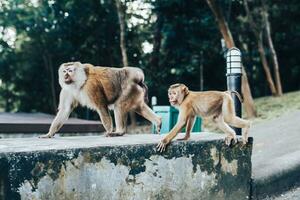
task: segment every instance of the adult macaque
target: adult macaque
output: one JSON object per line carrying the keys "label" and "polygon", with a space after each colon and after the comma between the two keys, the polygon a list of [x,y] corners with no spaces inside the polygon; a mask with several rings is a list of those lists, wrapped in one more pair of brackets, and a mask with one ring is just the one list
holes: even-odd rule
{"label": "adult macaque", "polygon": [[235,93],[241,101],[241,97],[237,92],[233,91],[224,91],[226,92],[215,91],[195,92],[191,91],[183,84],[175,84],[170,86],[168,93],[169,101],[171,105],[179,109],[179,114],[177,123],[170,132],[157,146],[158,151],[162,152],[171,141],[181,130],[186,125],[186,136],[178,140],[185,140],[189,139],[191,130],[192,130],[196,117],[199,116],[203,118],[208,117],[212,117],[213,120],[220,129],[227,134],[225,141],[226,145],[230,145],[232,140],[236,143],[237,142],[236,133],[229,125],[240,128],[244,128],[243,137],[243,144],[246,144],[248,140],[248,133],[250,126],[250,121],[246,120],[240,118],[235,115],[234,103],[232,98],[230,94]]}
{"label": "adult macaque", "polygon": [[[118,68],[100,67],[95,67],[90,64],[83,64],[79,62],[69,62],[61,65],[58,71],[59,73],[59,83],[62,89],[60,93],[60,97],[58,111],[57,115],[52,123],[48,133],[40,137],[43,138],[51,138],[62,126],[69,116],[72,110],[79,104],[86,106],[93,110],[97,111],[106,131],[106,136],[122,136],[126,131],[127,115],[129,111],[135,111],[156,125],[158,133],[160,131],[161,123],[161,118],[154,113],[147,105],[145,101],[147,98],[147,88],[144,82],[144,75],[142,69],[131,67]],[[116,129],[113,133],[113,126],[112,119],[109,112],[109,107],[114,107],[114,112]]]}

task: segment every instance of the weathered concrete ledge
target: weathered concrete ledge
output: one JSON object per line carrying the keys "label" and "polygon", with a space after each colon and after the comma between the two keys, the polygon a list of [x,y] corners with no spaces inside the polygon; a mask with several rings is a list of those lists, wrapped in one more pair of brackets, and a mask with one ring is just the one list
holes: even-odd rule
{"label": "weathered concrete ledge", "polygon": [[124,137],[108,138],[101,136],[63,137],[51,139],[25,138],[21,139],[0,139],[0,199],[50,199],[90,200],[97,199],[135,199],[139,200],[146,199],[228,199],[248,199],[250,194],[251,166],[252,143],[244,147],[240,143],[231,148],[226,147],[223,141],[224,135],[202,133],[193,136],[189,142],[174,142],[168,147],[166,152],[161,154],[155,151],[155,146],[162,136],[156,135],[125,135]]}

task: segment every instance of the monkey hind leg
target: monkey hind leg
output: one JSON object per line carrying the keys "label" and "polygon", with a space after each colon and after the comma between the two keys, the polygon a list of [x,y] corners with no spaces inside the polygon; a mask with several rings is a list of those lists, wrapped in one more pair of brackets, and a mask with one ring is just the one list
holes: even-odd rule
{"label": "monkey hind leg", "polygon": [[142,105],[135,110],[136,112],[154,124],[155,124],[157,132],[160,133],[162,122],[162,121],[161,117],[157,115],[149,108],[147,104],[143,103],[142,104]]}
{"label": "monkey hind leg", "polygon": [[233,117],[227,122],[231,125],[238,128],[242,128],[244,129],[242,135],[243,140],[243,144],[246,144],[248,141],[248,135],[251,124],[252,123],[248,120],[241,119],[240,117],[235,116]]}
{"label": "monkey hind leg", "polygon": [[113,134],[115,134],[114,136],[121,136],[125,134],[127,130],[127,118],[128,114],[127,113],[128,111],[121,108],[125,107],[121,104],[117,105],[115,105],[114,114],[115,121],[116,127],[116,128],[115,132],[107,135],[109,136],[113,136]]}
{"label": "monkey hind leg", "polygon": [[220,115],[214,118],[214,122],[216,122],[216,124],[220,130],[221,129],[225,134],[227,134],[226,138],[225,139],[225,144],[228,146],[230,146],[233,139],[234,144],[237,143],[237,140],[235,131],[227,124],[226,124],[222,115]]}

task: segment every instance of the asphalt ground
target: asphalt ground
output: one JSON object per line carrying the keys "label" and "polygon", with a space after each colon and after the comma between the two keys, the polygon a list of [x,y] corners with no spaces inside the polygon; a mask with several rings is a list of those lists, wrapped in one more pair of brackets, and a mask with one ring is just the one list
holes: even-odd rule
{"label": "asphalt ground", "polygon": [[277,195],[289,190],[294,187],[298,186],[300,182],[300,110],[298,110],[286,114],[278,118],[269,121],[254,125],[250,130],[250,136],[254,138],[252,159],[253,185],[253,193],[254,199],[260,199],[267,196]]}

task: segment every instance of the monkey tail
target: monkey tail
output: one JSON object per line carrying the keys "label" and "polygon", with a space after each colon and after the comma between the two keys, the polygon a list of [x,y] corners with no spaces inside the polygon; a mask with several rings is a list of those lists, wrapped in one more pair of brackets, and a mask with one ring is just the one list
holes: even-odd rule
{"label": "monkey tail", "polygon": [[142,81],[138,83],[144,90],[144,100],[147,104],[149,102],[148,95],[148,88],[146,84]]}
{"label": "monkey tail", "polygon": [[230,94],[233,93],[237,96],[240,102],[243,103],[244,101],[244,100],[240,94],[236,91],[232,90],[228,91]]}
{"label": "monkey tail", "polygon": [[148,95],[148,88],[146,84],[144,82],[144,74],[142,70],[143,69],[137,68],[136,69],[138,70],[135,70],[136,75],[134,81],[136,83],[144,90],[144,99],[145,103],[148,103],[149,102]]}

